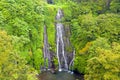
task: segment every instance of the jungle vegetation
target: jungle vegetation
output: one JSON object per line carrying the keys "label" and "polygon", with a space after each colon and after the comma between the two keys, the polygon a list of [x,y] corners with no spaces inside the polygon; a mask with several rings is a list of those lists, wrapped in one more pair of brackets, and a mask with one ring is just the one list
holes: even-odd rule
{"label": "jungle vegetation", "polygon": [[52,0],[54,1],[48,0],[0,0],[0,80],[37,80],[36,75],[40,73],[40,65],[42,65],[44,61],[43,58],[43,53],[42,51],[44,46],[43,43],[43,28],[45,23],[47,27],[48,39],[48,41],[50,46],[50,50],[54,53],[56,53],[55,32],[55,17],[58,9],[60,8],[62,9],[64,14],[64,18],[62,19],[62,23],[65,25],[69,26],[71,30],[71,35],[70,40],[75,49],[76,52],[74,64],[74,70],[78,71],[80,73],[84,74],[84,79],[87,80],[120,80],[120,0]]}

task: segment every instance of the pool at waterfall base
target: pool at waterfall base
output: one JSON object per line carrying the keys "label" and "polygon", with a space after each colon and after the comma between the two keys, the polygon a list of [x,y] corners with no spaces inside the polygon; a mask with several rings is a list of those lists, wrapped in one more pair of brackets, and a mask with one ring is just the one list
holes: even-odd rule
{"label": "pool at waterfall base", "polygon": [[72,74],[69,72],[64,71],[60,72],[57,72],[54,74],[49,71],[46,71],[41,73],[37,76],[39,80],[84,80],[83,75],[81,74],[75,74],[77,73]]}

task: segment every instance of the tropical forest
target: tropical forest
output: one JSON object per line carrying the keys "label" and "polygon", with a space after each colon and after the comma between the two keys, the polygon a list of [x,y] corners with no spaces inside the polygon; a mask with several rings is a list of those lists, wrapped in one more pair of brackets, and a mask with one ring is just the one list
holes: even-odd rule
{"label": "tropical forest", "polygon": [[120,0],[0,0],[0,80],[120,80]]}

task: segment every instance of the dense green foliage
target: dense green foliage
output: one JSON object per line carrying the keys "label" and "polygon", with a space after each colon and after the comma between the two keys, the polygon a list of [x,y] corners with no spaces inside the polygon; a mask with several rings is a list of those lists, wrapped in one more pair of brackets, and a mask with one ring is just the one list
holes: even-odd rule
{"label": "dense green foliage", "polygon": [[[64,15],[64,19],[63,17],[62,22],[65,26],[66,27],[70,27],[71,31],[71,36],[70,40],[76,51],[74,70],[76,70],[79,72],[84,74],[84,76],[85,80],[119,80],[120,78],[120,22],[120,0],[54,0],[52,5],[45,2],[45,0],[0,0],[0,80],[34,80],[35,74],[35,68],[39,73],[40,71],[40,66],[43,65],[44,60],[43,59],[43,34],[44,30],[43,29],[45,25],[47,27],[48,41],[48,42],[50,46],[50,50],[54,55],[56,52],[56,43],[55,39],[56,35],[55,24],[56,23],[55,19],[58,8],[62,8]],[[55,63],[57,66],[57,60],[55,57]]]}
{"label": "dense green foliage", "polygon": [[35,74],[38,73],[34,70],[35,69],[27,65],[26,60],[20,56],[19,56],[18,52],[17,54],[12,44],[13,42],[14,44],[14,40],[12,40],[12,37],[8,35],[7,34],[5,31],[0,31],[0,80],[36,80]]}
{"label": "dense green foliage", "polygon": [[[76,5],[72,3],[71,5],[75,7],[72,7],[73,13],[71,18],[70,20],[72,21],[69,21],[71,25],[71,31],[72,33],[71,40],[76,49],[77,53],[76,54],[75,64],[74,68],[78,70],[80,72],[85,74],[85,79],[88,80],[119,80],[120,78],[120,70],[119,66],[120,52],[119,54],[120,48],[120,26],[120,17],[119,10],[118,8],[114,8],[114,9],[111,7],[115,7],[115,6],[119,7],[117,4],[119,4],[120,2],[118,1],[119,2],[115,5],[114,1],[115,2],[117,2],[117,0],[115,1],[116,0],[111,1],[111,3],[109,7],[109,9],[103,6],[102,1],[101,2],[93,3],[92,0],[90,0],[90,3],[88,3],[89,1],[82,2],[76,6]],[[95,5],[96,7],[96,8],[94,7]],[[116,11],[115,9],[116,9],[118,10]],[[112,5],[114,4],[114,6]],[[102,6],[100,6],[101,4]],[[100,9],[102,10],[99,10]]]}
{"label": "dense green foliage", "polygon": [[88,80],[102,80],[100,79],[107,80],[119,80],[120,78],[120,66],[119,68],[120,64],[120,44],[119,44],[115,42],[114,42],[110,45],[108,44],[106,39],[102,38],[98,38],[97,40],[93,42],[92,46],[90,47],[88,51],[89,59],[87,61],[88,65],[87,63],[86,72],[85,79]]}
{"label": "dense green foliage", "polygon": [[[1,19],[0,26],[1,29],[5,29],[8,33],[8,34],[13,35],[14,41],[15,39],[15,43],[14,47],[18,53],[26,58],[27,58],[29,64],[30,64],[36,68],[37,69],[39,69],[40,64],[42,61],[41,57],[42,51],[43,33],[43,15],[39,13],[42,13],[42,9],[40,7],[42,6],[39,1],[39,0],[34,1],[30,0],[27,1],[23,0],[3,0],[1,1],[0,2],[0,8],[1,10],[0,15]],[[39,63],[38,60],[41,60]]]}

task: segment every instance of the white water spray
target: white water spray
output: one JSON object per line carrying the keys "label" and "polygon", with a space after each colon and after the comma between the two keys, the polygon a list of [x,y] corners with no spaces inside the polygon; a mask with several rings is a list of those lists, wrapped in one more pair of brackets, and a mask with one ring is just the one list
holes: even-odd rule
{"label": "white water spray", "polygon": [[[58,63],[59,63],[59,71],[62,71],[62,69],[64,69],[64,70],[68,70],[68,64],[67,64],[67,60],[65,54],[64,48],[65,46],[64,46],[64,41],[63,41],[63,31],[64,31],[64,27],[63,24],[59,22],[56,24],[56,31],[57,31],[57,58],[58,58]],[[59,9],[56,18],[57,21],[60,21],[63,16],[63,14],[62,12],[61,9]],[[64,63],[64,67],[63,67],[63,63]],[[63,68],[62,67],[63,67]]]}

